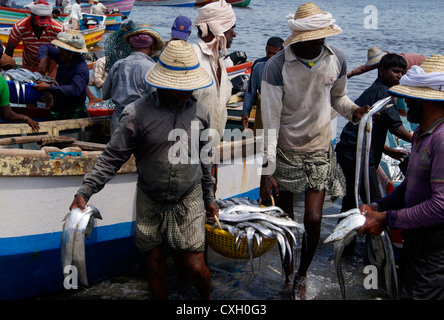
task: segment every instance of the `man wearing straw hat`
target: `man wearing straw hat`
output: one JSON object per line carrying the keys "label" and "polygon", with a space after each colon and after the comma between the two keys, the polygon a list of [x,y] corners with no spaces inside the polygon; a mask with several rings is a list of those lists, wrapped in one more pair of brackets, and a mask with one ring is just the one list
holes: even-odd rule
{"label": "man wearing straw hat", "polygon": [[38,54],[39,62],[39,71],[42,72],[46,69],[49,57],[55,61],[58,66],[56,77],[57,84],[51,84],[41,81],[33,87],[38,90],[51,93],[54,98],[54,104],[50,111],[50,115],[51,119],[66,119],[85,118],[89,116],[85,103],[86,95],[86,89],[89,79],[89,70],[87,65],[82,56],[82,53],[88,53],[84,38],[78,30],[68,30],[58,34],[56,39],[51,42],[54,46],[50,45],[42,45],[39,49]]}
{"label": "man wearing straw hat", "polygon": [[[381,61],[382,57],[391,52],[388,51],[383,51],[375,46],[371,46],[368,50],[367,57],[367,61],[365,64],[355,68],[347,72],[347,78],[350,78],[354,76],[362,74],[375,69],[379,67],[379,62]],[[407,71],[414,65],[420,65],[427,58],[423,55],[416,54],[410,53],[400,53],[399,55],[405,59],[407,63]]]}
{"label": "man wearing straw hat", "polygon": [[153,90],[144,80],[144,76],[149,69],[156,64],[150,56],[153,50],[161,50],[163,46],[163,40],[159,33],[148,24],[142,24],[123,34],[123,40],[131,46],[131,54],[125,58],[118,60],[113,64],[103,85],[102,90],[102,96],[103,100],[112,99],[115,106],[111,122],[111,135],[117,127],[120,116],[125,106]]}
{"label": "man wearing straw hat", "polygon": [[234,29],[236,25],[236,18],[231,5],[224,0],[210,3],[198,9],[198,12],[195,18],[194,23],[198,30],[198,42],[193,46],[198,56],[202,67],[209,73],[213,80],[213,85],[203,90],[198,90],[194,92],[194,96],[210,110],[211,122],[211,126],[218,132],[220,137],[222,137],[225,127],[227,119],[227,111],[226,106],[231,97],[232,88],[232,84],[228,77],[223,59],[231,45],[233,39],[236,35]]}
{"label": "man wearing straw hat", "polygon": [[407,117],[410,122],[419,124],[414,133],[410,159],[405,179],[394,191],[387,196],[371,204],[363,204],[360,208],[366,218],[365,223],[358,231],[359,233],[380,234],[387,226],[391,229],[402,229],[404,239],[399,268],[400,290],[401,299],[444,299],[444,154],[444,56],[440,55],[429,56],[420,66],[413,66],[401,79],[399,84],[389,89],[389,93],[396,96],[405,98],[409,108]]}
{"label": "man wearing straw hat", "polygon": [[[270,200],[272,190],[277,204],[293,218],[293,193],[305,193],[305,207],[304,220],[306,235],[303,239],[300,266],[294,281],[294,287],[298,298],[304,299],[305,282],[308,269],[319,242],[323,202],[326,190],[330,193],[333,199],[345,196],[345,179],[336,162],[332,143],[330,125],[332,107],[347,119],[355,123],[369,110],[369,106],[359,107],[350,100],[346,94],[346,64],[345,55],[339,50],[325,43],[325,38],[342,33],[329,12],[323,12],[315,3],[305,3],[298,8],[295,15],[287,15],[288,24],[293,32],[284,42],[285,48],[270,59],[264,69],[261,88],[262,94],[262,117],[264,129],[264,154],[265,160],[261,180],[261,199]],[[293,271],[293,261],[289,261],[284,267],[287,284]]]}
{"label": "man wearing straw hat", "polygon": [[[214,180],[211,175],[209,163],[200,157],[203,153],[205,145],[200,136],[210,128],[210,119],[208,110],[192,96],[193,91],[210,86],[213,80],[199,64],[199,61],[191,45],[182,40],[172,40],[162,53],[157,64],[147,72],[145,79],[149,84],[157,89],[125,107],[118,126],[106,148],[89,174],[85,175],[82,186],[78,191],[71,205],[70,210],[77,207],[84,209],[86,202],[105,185],[133,154],[136,159],[138,178],[138,186],[136,204],[135,242],[139,249],[147,253],[148,281],[153,299],[168,299],[167,276],[165,272],[165,243],[170,246],[178,268],[190,277],[203,299],[210,299],[211,276],[204,259],[205,237],[205,215],[212,216],[219,214],[214,197]],[[182,133],[193,135],[194,131],[196,139],[180,138]],[[196,150],[197,159],[192,159],[187,150]]]}

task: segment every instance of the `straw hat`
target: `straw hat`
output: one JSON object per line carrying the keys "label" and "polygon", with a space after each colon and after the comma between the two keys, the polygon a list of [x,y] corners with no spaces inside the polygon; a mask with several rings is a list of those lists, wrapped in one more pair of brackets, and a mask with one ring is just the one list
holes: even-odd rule
{"label": "straw hat", "polygon": [[129,37],[139,34],[146,34],[150,36],[154,39],[154,45],[153,50],[161,50],[163,47],[163,40],[161,36],[155,29],[151,28],[151,24],[140,24],[134,29],[128,32],[123,35],[124,40],[129,43]]}
{"label": "straw hat", "polygon": [[81,53],[88,53],[88,49],[86,48],[86,44],[83,35],[77,30],[69,29],[64,32],[60,32],[57,36],[51,43],[56,46],[64,49],[69,51]]}
{"label": "straw hat", "polygon": [[386,52],[384,52],[375,46],[373,46],[368,49],[367,58],[368,59],[365,65],[366,66],[372,66],[378,64],[382,58],[384,56],[388,53]]}
{"label": "straw hat", "polygon": [[[327,27],[314,30],[303,30],[305,31],[298,30],[294,30],[290,36],[284,41],[284,47],[294,43],[325,38],[335,35],[339,34],[343,31],[337,26],[333,24]],[[328,14],[327,12],[323,12],[317,5],[311,2],[301,4],[297,10],[294,16],[295,23],[300,19],[308,18],[308,17],[320,14]]]}
{"label": "straw hat", "polygon": [[206,71],[200,66],[198,58],[192,46],[184,40],[171,40],[168,44],[160,56],[158,62],[154,66],[150,68],[145,77],[146,82],[150,85],[157,88],[187,91],[191,91],[204,88],[212,85],[213,81]]}
{"label": "straw hat", "polygon": [[[444,80],[442,87],[438,90],[434,89],[424,86],[423,87],[417,86],[397,85],[390,88],[389,92],[395,95],[403,97],[415,98],[425,100],[444,101]],[[442,73],[444,78],[444,55],[434,55],[429,57],[422,63],[420,67],[427,73],[435,72]]]}

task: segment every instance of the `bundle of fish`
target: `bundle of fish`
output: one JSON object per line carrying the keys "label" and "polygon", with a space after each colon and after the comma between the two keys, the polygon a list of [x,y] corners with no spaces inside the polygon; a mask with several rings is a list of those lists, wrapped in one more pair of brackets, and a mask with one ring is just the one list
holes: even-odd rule
{"label": "bundle of fish", "polygon": [[238,250],[243,238],[246,238],[248,246],[248,251],[245,255],[249,255],[252,268],[253,268],[253,260],[254,242],[255,238],[259,252],[261,252],[263,239],[277,239],[282,263],[288,258],[290,262],[292,258],[292,252],[289,237],[293,240],[295,244],[298,243],[294,232],[305,232],[304,226],[294,221],[280,208],[276,206],[262,207],[255,202],[251,202],[245,198],[232,198],[225,201],[218,201],[219,211],[219,216],[218,221],[214,221],[213,228],[221,228],[229,232],[235,238],[235,242]]}
{"label": "bundle of fish", "polygon": [[1,71],[2,76],[8,81],[12,81],[15,85],[17,96],[17,102],[26,101],[26,84],[32,84],[41,81],[49,83],[53,83],[57,84],[56,80],[48,76],[42,74],[38,72],[33,72],[29,70],[22,68],[16,69],[11,69],[7,71]]}
{"label": "bundle of fish", "polygon": [[[367,199],[370,199],[369,172],[369,161],[372,130],[373,116],[385,108],[392,107],[389,104],[391,97],[387,97],[378,101],[373,105],[368,113],[363,115],[360,121],[357,142],[356,158],[355,179],[355,186],[354,190],[356,202],[356,208],[350,210],[339,214],[327,215],[323,215],[323,217],[332,218],[344,218],[338,224],[330,235],[324,240],[324,244],[330,243],[334,242],[334,255],[335,267],[339,282],[343,299],[345,299],[345,288],[341,265],[341,260],[344,249],[349,244],[356,238],[358,229],[365,224],[365,217],[358,208],[358,195],[362,171],[364,177],[364,185]],[[398,299],[398,288],[395,263],[393,249],[388,231],[384,231],[379,235],[370,235],[371,250],[370,254],[378,267],[384,271],[386,287],[390,299]],[[362,170],[362,161],[364,165]],[[364,154],[364,159],[361,158]]]}
{"label": "bundle of fish", "polygon": [[85,253],[85,238],[89,239],[95,223],[95,218],[102,219],[99,210],[93,206],[89,206],[83,211],[78,208],[71,210],[64,219],[61,247],[61,260],[65,278],[69,276],[66,267],[72,265],[76,267],[79,280],[84,286],[88,286]]}

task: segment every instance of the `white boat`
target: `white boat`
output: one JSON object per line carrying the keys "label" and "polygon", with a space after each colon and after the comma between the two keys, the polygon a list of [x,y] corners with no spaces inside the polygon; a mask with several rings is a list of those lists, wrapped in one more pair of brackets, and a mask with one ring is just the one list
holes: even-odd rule
{"label": "white boat", "polygon": [[[82,183],[83,175],[91,169],[105,145],[94,143],[103,138],[103,132],[108,132],[109,117],[94,117],[96,118],[40,122],[41,129],[38,135],[32,135],[27,124],[0,124],[0,144],[0,154],[2,165],[0,173],[0,201],[2,208],[0,227],[0,299],[21,299],[64,289],[60,252],[63,221],[75,193]],[[142,261],[133,239],[133,233],[135,221],[135,200],[137,176],[134,159],[130,159],[102,191],[92,196],[89,202],[100,210],[103,220],[98,220],[91,236],[86,242],[86,258],[89,283],[93,283]],[[259,185],[260,177],[257,170],[261,163],[261,148],[254,148],[256,139],[252,137],[243,141],[224,143],[219,147],[222,161],[218,166],[218,177],[216,197],[222,199],[238,196],[247,196],[253,199],[259,199]],[[4,146],[8,143],[24,143],[18,139],[33,141],[49,141],[55,136],[66,136],[71,137],[69,148],[44,147],[40,149],[31,144],[35,150]],[[29,143],[21,146],[30,147]],[[87,143],[81,141],[93,141]]]}

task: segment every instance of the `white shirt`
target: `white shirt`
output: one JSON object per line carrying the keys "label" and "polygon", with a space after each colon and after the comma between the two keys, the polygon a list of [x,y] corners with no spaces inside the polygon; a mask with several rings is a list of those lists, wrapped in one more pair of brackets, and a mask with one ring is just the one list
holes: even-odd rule
{"label": "white shirt", "polygon": [[81,8],[80,4],[76,3],[72,5],[71,13],[70,14],[71,18],[75,19],[80,21],[81,20],[83,16],[82,15]]}
{"label": "white shirt", "polygon": [[209,109],[210,115],[210,127],[218,131],[220,138],[222,138],[227,120],[227,104],[231,98],[232,84],[228,77],[224,62],[223,56],[219,56],[218,66],[221,67],[221,83],[217,79],[217,71],[215,67],[215,58],[203,40],[199,38],[197,43],[193,45],[193,47],[198,57],[201,66],[209,74],[213,81],[212,85],[203,89],[195,90],[193,94],[196,99]]}
{"label": "white shirt", "polygon": [[91,6],[90,11],[91,14],[105,14],[105,13],[107,10],[106,5],[105,7],[102,3],[98,3],[96,4]]}

